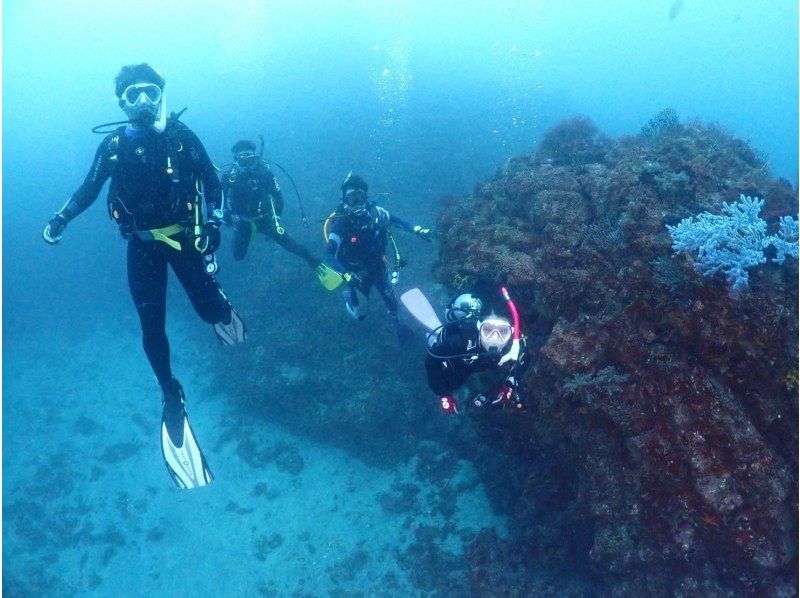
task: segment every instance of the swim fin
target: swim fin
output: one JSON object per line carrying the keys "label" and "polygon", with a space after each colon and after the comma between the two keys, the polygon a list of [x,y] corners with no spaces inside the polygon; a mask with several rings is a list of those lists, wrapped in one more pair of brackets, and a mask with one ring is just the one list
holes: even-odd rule
{"label": "swim fin", "polygon": [[343,283],[343,279],[342,275],[325,264],[326,263],[321,262],[316,266],[316,273],[322,285],[328,290],[332,291],[338,288]]}
{"label": "swim fin", "polygon": [[221,343],[228,346],[232,346],[242,342],[247,339],[247,331],[246,327],[234,309],[231,307],[231,321],[227,324],[220,322],[214,324],[214,332]]}
{"label": "swim fin", "polygon": [[162,416],[161,437],[161,443],[162,453],[169,473],[180,489],[191,489],[200,487],[210,484],[213,480],[213,476],[198,445],[188,419],[184,406],[184,397],[183,390],[179,382],[173,378],[172,382],[164,387],[164,403]]}
{"label": "swim fin", "polygon": [[411,314],[421,324],[430,332],[441,328],[442,324],[435,311],[420,289],[413,288],[400,295],[401,302]]}

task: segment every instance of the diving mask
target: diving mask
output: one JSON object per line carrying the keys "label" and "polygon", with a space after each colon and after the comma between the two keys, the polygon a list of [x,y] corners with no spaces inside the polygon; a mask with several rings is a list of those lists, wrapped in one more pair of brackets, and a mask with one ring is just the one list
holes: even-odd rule
{"label": "diving mask", "polygon": [[248,169],[253,167],[257,164],[258,160],[258,156],[253,152],[251,151],[239,152],[235,157],[236,164],[243,169]]}
{"label": "diving mask", "polygon": [[513,333],[513,329],[510,323],[504,318],[492,316],[480,322],[479,327],[480,343],[483,348],[488,351],[501,351],[508,343],[511,339]]}
{"label": "diving mask", "polygon": [[162,91],[160,87],[152,83],[137,83],[127,87],[123,92],[120,98],[120,105],[131,121],[143,121],[149,124],[154,123],[159,116],[159,110],[162,99]]}
{"label": "diving mask", "polygon": [[367,198],[367,193],[363,189],[355,188],[349,188],[344,192],[343,199],[344,204],[350,207],[355,207],[364,204]]}

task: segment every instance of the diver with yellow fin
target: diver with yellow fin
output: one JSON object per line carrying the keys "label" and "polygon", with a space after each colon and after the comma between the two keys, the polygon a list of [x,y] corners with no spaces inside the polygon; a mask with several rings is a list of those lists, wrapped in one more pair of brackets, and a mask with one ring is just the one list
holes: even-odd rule
{"label": "diver with yellow fin", "polygon": [[43,232],[43,239],[51,245],[59,242],[68,223],[84,211],[96,200],[106,180],[111,179],[108,195],[108,212],[127,241],[127,269],[129,288],[140,320],[144,350],[161,387],[163,395],[162,433],[162,451],[169,472],[180,488],[193,488],[207,485],[213,478],[188,422],[183,387],[172,374],[169,344],[165,329],[168,267],[175,273],[198,315],[212,326],[219,341],[227,346],[245,341],[246,328],[214,277],[216,266],[213,255],[220,243],[221,193],[215,169],[198,137],[174,115],[167,117],[163,77],[147,63],[122,67],[115,80],[115,89],[119,104],[129,119],[96,127],[92,131],[107,134],[98,148],[89,173],[79,188],[49,222]]}
{"label": "diver with yellow fin", "polygon": [[[261,152],[256,154],[256,144],[249,140],[239,140],[232,147],[234,162],[223,167],[220,175],[224,201],[223,220],[233,228],[233,256],[238,262],[244,259],[253,235],[260,233],[286,250],[302,258],[317,275],[324,286],[328,286],[330,277],[336,278],[336,273],[328,267],[288,234],[280,219],[284,205],[284,198],[280,187],[267,162],[263,157],[263,137],[259,136],[261,140]],[[304,226],[308,226],[308,220],[305,214],[300,196],[295,188]],[[283,171],[289,179],[294,184],[287,172]]]}
{"label": "diver with yellow fin", "polygon": [[[395,290],[403,263],[391,229],[392,225],[430,242],[434,234],[431,229],[413,225],[395,216],[368,198],[368,186],[364,179],[350,171],[341,186],[341,200],[339,206],[324,222],[323,233],[328,251],[341,273],[336,286],[345,280],[349,287],[343,294],[346,310],[354,319],[361,320],[365,318],[370,290],[376,287],[387,308],[387,313],[396,330],[401,344],[410,338],[412,332],[399,320],[397,299]],[[387,254],[388,245],[392,247],[392,256]]]}

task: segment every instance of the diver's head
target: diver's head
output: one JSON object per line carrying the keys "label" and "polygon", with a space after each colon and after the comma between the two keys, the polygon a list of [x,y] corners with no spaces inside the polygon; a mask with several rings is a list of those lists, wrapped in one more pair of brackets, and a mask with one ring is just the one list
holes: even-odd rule
{"label": "diver's head", "polygon": [[256,144],[249,140],[239,140],[232,146],[231,150],[233,154],[236,165],[243,170],[249,170],[255,167],[259,161],[259,157],[256,153]]}
{"label": "diver's head", "polygon": [[469,293],[465,293],[455,298],[451,304],[445,311],[445,320],[448,322],[453,322],[474,316],[479,316],[482,309],[482,301],[478,298]]}
{"label": "diver's head", "polygon": [[484,350],[492,352],[501,352],[508,344],[511,341],[513,330],[511,323],[505,318],[493,314],[478,323],[480,345]]}
{"label": "diver's head", "polygon": [[351,171],[347,176],[341,186],[341,201],[343,209],[347,214],[351,214],[358,215],[366,211],[368,186],[366,182],[358,175],[354,175]]}
{"label": "diver's head", "polygon": [[163,91],[165,82],[162,76],[152,67],[146,63],[123,66],[115,80],[115,90],[119,104],[133,125],[142,128],[154,125],[159,121],[165,121],[165,106]]}

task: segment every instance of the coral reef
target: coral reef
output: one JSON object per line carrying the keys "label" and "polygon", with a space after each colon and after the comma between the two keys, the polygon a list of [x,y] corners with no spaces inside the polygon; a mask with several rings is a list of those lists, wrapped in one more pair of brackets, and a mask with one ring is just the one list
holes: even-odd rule
{"label": "coral reef", "polygon": [[696,221],[692,218],[686,218],[674,226],[666,225],[673,240],[673,249],[677,252],[698,253],[693,267],[708,277],[721,271],[731,284],[733,291],[738,292],[748,285],[749,275],[746,269],[766,262],[765,249],[774,245],[776,253],[775,263],[782,264],[788,254],[797,258],[797,221],[791,216],[781,217],[779,235],[766,235],[767,223],[759,216],[764,200],[741,195],[739,201],[731,205],[723,203],[724,216],[713,215],[706,212],[698,216]]}
{"label": "coral reef", "polygon": [[[535,370],[526,382],[532,408],[526,415],[472,415],[473,444],[484,448],[474,459],[487,487],[500,478],[502,494],[490,498],[514,519],[515,537],[502,542],[488,534],[476,538],[472,553],[471,589],[478,594],[507,585],[502,574],[513,554],[515,577],[520,563],[584,576],[610,595],[797,595],[797,455],[798,269],[790,241],[796,238],[796,221],[779,218],[797,214],[797,193],[786,180],[772,178],[760,154],[716,124],[679,122],[673,110],[656,115],[639,135],[610,140],[586,118],[567,120],[549,131],[534,154],[511,159],[467,198],[444,200],[437,224],[443,235],[436,277],[453,290],[509,285],[519,304],[536,356]],[[702,277],[685,254],[674,256],[668,226],[705,211],[717,215],[743,195],[763,198],[764,235],[773,235],[777,265],[749,270],[749,285],[733,297],[723,277]]]}

